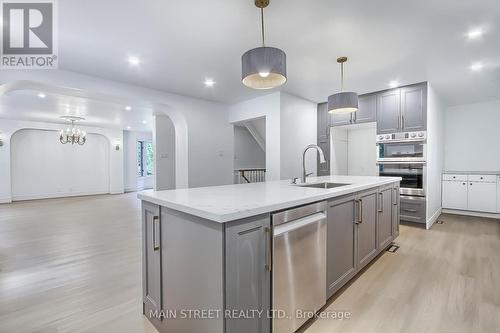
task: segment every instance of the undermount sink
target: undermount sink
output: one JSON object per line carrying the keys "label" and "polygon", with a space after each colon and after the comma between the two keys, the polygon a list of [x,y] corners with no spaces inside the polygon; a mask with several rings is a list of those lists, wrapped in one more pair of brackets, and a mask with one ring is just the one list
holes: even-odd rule
{"label": "undermount sink", "polygon": [[326,189],[330,189],[343,186],[352,185],[350,184],[340,183],[323,182],[319,183],[301,184],[300,184],[296,186],[302,187]]}

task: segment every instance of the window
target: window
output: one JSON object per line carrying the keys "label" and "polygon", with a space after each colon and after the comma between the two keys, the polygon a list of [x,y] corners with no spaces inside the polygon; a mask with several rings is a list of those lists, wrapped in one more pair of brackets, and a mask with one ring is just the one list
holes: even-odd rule
{"label": "window", "polygon": [[144,141],[137,141],[137,175],[140,177],[149,176],[153,175],[153,162],[154,164],[153,155],[153,147],[152,142]]}

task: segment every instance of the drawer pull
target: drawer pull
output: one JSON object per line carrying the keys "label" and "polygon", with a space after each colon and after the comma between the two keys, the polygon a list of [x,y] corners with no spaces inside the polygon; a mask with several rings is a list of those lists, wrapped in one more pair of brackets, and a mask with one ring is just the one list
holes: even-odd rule
{"label": "drawer pull", "polygon": [[160,249],[159,238],[158,240],[159,232],[159,216],[155,216],[153,217],[152,230],[152,237],[153,251],[156,251]]}
{"label": "drawer pull", "polygon": [[414,213],[418,212],[417,211],[416,209],[403,209],[403,211]]}

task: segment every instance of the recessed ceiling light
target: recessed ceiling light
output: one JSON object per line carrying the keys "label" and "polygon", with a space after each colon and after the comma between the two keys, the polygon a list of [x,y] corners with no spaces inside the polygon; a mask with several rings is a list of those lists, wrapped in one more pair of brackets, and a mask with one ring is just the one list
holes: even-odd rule
{"label": "recessed ceiling light", "polygon": [[127,126],[126,128],[127,130],[131,130],[131,126]]}
{"label": "recessed ceiling light", "polygon": [[473,63],[470,67],[470,70],[474,71],[478,71],[482,70],[484,66],[483,63],[479,62],[477,62]]}
{"label": "recessed ceiling light", "polygon": [[467,33],[467,37],[471,40],[481,38],[484,33],[483,29],[479,28],[476,28],[471,30]]}
{"label": "recessed ceiling light", "polygon": [[211,78],[206,78],[204,82],[205,86],[208,87],[212,87],[214,86],[216,82]]}
{"label": "recessed ceiling light", "polygon": [[393,80],[389,82],[389,87],[391,88],[395,88],[399,86],[399,82],[395,80]]}
{"label": "recessed ceiling light", "polygon": [[37,95],[38,97],[44,99],[42,98],[46,98],[46,94],[44,93],[38,93]]}
{"label": "recessed ceiling light", "polygon": [[142,120],[142,124],[147,124],[147,121],[146,120]]}
{"label": "recessed ceiling light", "polygon": [[125,105],[125,110],[128,111],[132,110],[132,107],[127,105],[126,107]]}
{"label": "recessed ceiling light", "polygon": [[136,56],[129,56],[127,59],[128,63],[133,66],[137,66],[141,64],[141,59]]}

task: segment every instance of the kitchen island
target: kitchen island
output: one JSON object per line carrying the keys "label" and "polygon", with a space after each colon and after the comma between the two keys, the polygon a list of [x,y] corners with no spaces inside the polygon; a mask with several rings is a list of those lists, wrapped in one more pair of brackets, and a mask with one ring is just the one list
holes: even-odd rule
{"label": "kitchen island", "polygon": [[[306,320],[287,312],[289,303],[280,303],[289,294],[296,298],[292,303],[301,304],[300,293],[306,286],[317,285],[323,300],[314,302],[304,299],[304,311],[317,311],[329,297],[344,285],[391,243],[399,233],[399,178],[382,177],[327,176],[308,179],[308,186],[282,181],[160,191],[143,191],[138,196],[142,201],[143,259],[143,312],[160,332],[259,332],[264,333],[293,331]],[[290,284],[293,276],[309,279],[301,289],[287,291],[282,288]],[[301,253],[316,256],[306,258],[303,268],[298,265]],[[289,266],[283,266],[286,261],[280,259],[285,251],[290,258]],[[301,226],[305,232],[295,234],[289,233]],[[278,225],[277,221],[286,219],[292,223]]]}

